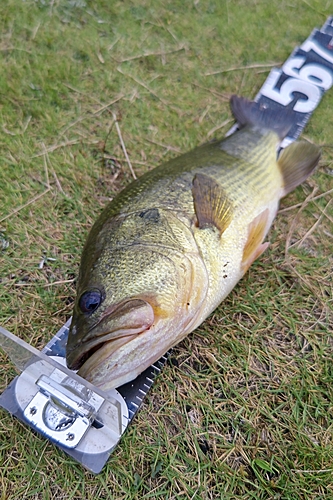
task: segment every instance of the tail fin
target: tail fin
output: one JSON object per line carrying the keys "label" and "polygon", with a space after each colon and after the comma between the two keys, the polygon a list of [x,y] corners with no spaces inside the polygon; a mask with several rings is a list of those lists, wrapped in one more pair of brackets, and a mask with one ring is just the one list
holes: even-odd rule
{"label": "tail fin", "polygon": [[[233,95],[230,100],[230,105],[235,118],[241,128],[250,125],[257,128],[273,130],[282,141],[287,134],[293,124],[293,116],[290,110],[281,108],[277,110],[266,108],[256,102],[247,100],[247,99]],[[320,149],[315,145],[302,141],[290,144],[279,156],[278,163],[283,176],[284,182],[283,196],[289,193],[305,180],[314,170],[318,163],[320,158]]]}
{"label": "tail fin", "polygon": [[293,124],[292,115],[291,111],[287,109],[276,110],[265,108],[257,102],[248,100],[248,99],[234,95],[231,96],[230,103],[232,112],[241,129],[247,125],[249,125],[264,129],[268,129],[273,131],[277,134],[281,141],[285,138]]}

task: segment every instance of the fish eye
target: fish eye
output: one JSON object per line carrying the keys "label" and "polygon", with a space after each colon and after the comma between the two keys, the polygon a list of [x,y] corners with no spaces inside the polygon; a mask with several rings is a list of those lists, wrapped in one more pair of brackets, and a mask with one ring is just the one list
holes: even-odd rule
{"label": "fish eye", "polygon": [[98,308],[101,303],[103,299],[102,294],[99,290],[95,289],[93,290],[87,291],[82,294],[79,300],[79,307],[81,311],[82,312],[86,314],[91,314]]}

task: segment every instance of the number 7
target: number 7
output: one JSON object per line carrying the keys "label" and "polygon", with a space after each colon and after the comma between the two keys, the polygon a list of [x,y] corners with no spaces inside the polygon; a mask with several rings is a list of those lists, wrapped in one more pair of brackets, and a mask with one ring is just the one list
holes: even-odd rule
{"label": "number 7", "polygon": [[330,54],[322,48],[315,42],[311,40],[307,39],[300,47],[300,49],[308,53],[311,49],[312,50],[325,60],[332,63],[333,65],[333,55]]}

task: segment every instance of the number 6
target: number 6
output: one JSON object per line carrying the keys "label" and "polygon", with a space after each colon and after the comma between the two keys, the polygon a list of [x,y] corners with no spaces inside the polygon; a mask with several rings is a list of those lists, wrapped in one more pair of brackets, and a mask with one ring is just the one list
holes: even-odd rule
{"label": "number 6", "polygon": [[281,75],[281,71],[273,69],[261,91],[261,94],[282,105],[286,106],[294,100],[293,92],[299,92],[306,95],[307,100],[299,99],[296,103],[293,109],[297,112],[306,113],[312,112],[316,107],[320,99],[321,95],[319,88],[312,83],[294,78],[289,78],[285,80],[279,90],[275,88],[278,81]]}

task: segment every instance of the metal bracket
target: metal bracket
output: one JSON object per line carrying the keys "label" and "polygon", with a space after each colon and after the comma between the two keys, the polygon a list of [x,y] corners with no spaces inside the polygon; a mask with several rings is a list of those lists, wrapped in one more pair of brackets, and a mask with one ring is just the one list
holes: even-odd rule
{"label": "metal bracket", "polygon": [[[92,399],[91,395],[84,396],[84,386],[65,376],[60,384],[55,379],[64,375],[58,370],[54,370],[50,376],[41,375],[35,384],[40,389],[25,409],[23,413],[29,423],[55,442],[69,448],[75,448],[79,443],[91,426],[96,418],[97,412],[103,402],[101,396],[95,395],[95,405],[87,403]],[[22,376],[26,376],[26,372]]]}
{"label": "metal bracket", "polygon": [[0,396],[0,405],[56,444],[94,473],[100,472],[110,454],[119,441],[129,422],[129,414],[127,404],[119,392],[115,390],[104,393],[66,368],[64,356],[50,356],[38,351],[0,326],[0,345],[10,357],[14,364],[21,373],[17,376]]}

